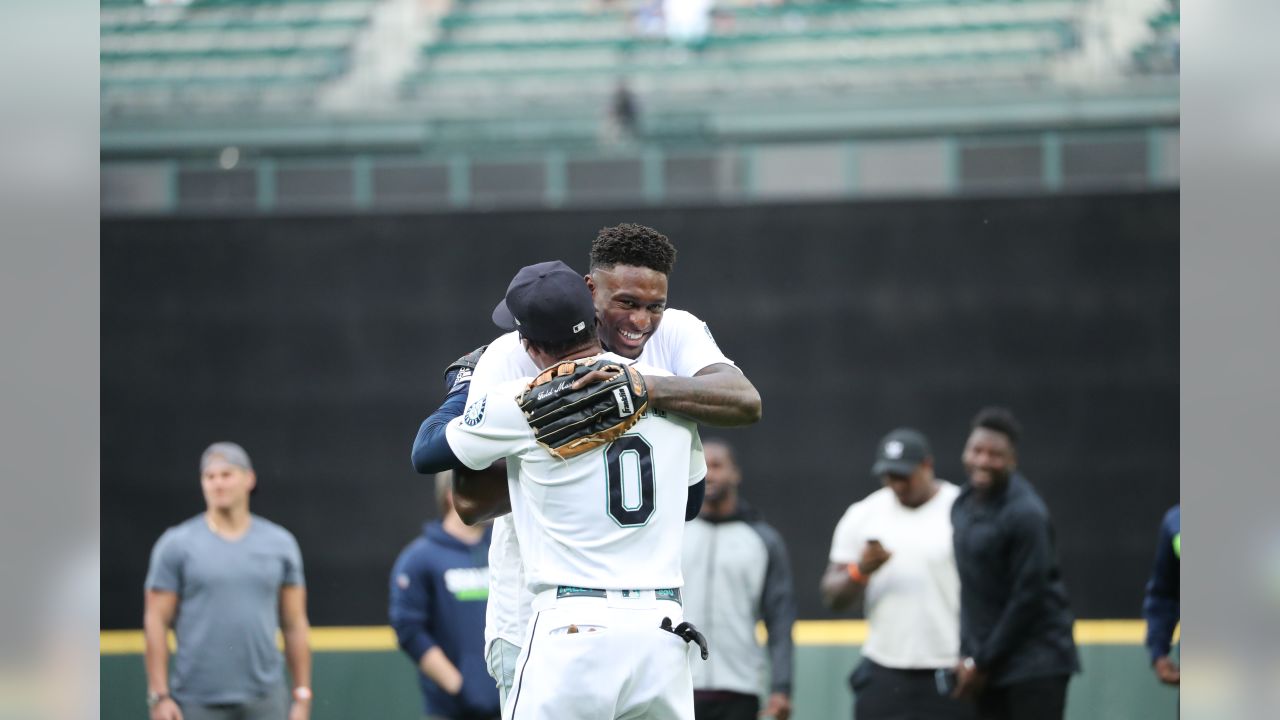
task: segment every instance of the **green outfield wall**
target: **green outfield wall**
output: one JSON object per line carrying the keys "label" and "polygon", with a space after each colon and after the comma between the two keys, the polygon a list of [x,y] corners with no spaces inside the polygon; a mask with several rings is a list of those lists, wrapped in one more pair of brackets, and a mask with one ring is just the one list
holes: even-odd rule
{"label": "green outfield wall", "polygon": [[[382,628],[327,629],[316,630],[313,681],[316,698],[311,720],[412,720],[423,715],[412,663],[390,646],[390,629]],[[1145,652],[1134,636],[1141,623],[1103,621],[1077,628],[1083,671],[1071,684],[1068,705],[1068,720],[1160,720],[1177,718],[1177,692],[1158,683],[1148,668]],[[832,720],[852,717],[852,700],[846,679],[859,658],[859,646],[844,640],[861,635],[861,624],[841,623],[832,634],[841,642],[823,645],[815,631],[828,631],[829,624],[798,623],[793,720]],[[101,673],[101,720],[140,720],[147,717],[140,633],[103,633]]]}

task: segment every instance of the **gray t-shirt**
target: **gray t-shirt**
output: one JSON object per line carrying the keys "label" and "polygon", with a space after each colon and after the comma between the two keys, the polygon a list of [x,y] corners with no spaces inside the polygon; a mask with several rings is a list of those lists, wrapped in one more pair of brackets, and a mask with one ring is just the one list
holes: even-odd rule
{"label": "gray t-shirt", "polygon": [[153,549],[145,588],[178,593],[179,601],[175,625],[178,646],[169,688],[176,701],[200,704],[243,703],[263,696],[283,683],[283,662],[275,640],[279,625],[279,594],[283,585],[304,585],[301,554],[295,538],[284,528],[253,514],[247,534],[232,542],[213,533],[202,513],[164,532]]}

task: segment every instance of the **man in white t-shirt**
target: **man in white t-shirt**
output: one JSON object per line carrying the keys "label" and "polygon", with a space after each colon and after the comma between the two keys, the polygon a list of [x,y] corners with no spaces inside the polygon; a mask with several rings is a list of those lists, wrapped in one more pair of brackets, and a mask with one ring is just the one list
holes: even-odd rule
{"label": "man in white t-shirt", "polygon": [[[484,394],[474,395],[463,414],[448,423],[445,435],[454,454],[466,466],[479,471],[502,457],[507,459],[512,520],[523,560],[525,590],[533,596],[533,615],[523,636],[517,678],[504,707],[504,716],[514,720],[643,717],[659,720],[693,720],[693,699],[686,640],[671,630],[681,624],[681,559],[684,524],[700,507],[706,466],[695,422],[651,408],[626,434],[589,452],[562,461],[538,443],[517,400],[532,379],[525,377],[494,384]],[[567,361],[603,358],[629,365],[627,358],[602,351],[597,337],[590,291],[572,270],[558,261],[522,268],[493,314],[496,324],[518,328],[519,341],[539,370]],[[647,379],[663,374],[656,368],[637,366]]]}
{"label": "man in white t-shirt", "polygon": [[[605,349],[670,375],[646,375],[651,408],[692,418],[698,423],[717,426],[751,425],[761,417],[761,399],[753,385],[717,345],[707,325],[690,312],[667,308],[668,282],[677,252],[667,237],[647,226],[626,223],[601,229],[592,244],[590,273],[584,278],[593,298],[599,340]],[[490,582],[486,629],[486,655],[490,670],[504,697],[513,685],[516,660],[530,613],[531,597],[524,589],[520,548],[508,516],[494,520],[489,560]],[[471,375],[467,403],[483,396],[497,383],[535,375],[541,370],[522,345],[518,332],[511,332],[490,342]],[[459,488],[458,493],[467,498],[467,488]]]}
{"label": "man in white t-shirt", "polygon": [[959,652],[959,581],[953,551],[950,511],[960,488],[934,476],[932,455],[926,438],[914,429],[895,429],[881,440],[871,474],[885,486],[849,507],[835,528],[827,570],[820,584],[825,605],[834,610],[848,610],[861,598],[869,628],[860,664],[851,677],[857,720],[973,718],[972,704],[950,699]]}

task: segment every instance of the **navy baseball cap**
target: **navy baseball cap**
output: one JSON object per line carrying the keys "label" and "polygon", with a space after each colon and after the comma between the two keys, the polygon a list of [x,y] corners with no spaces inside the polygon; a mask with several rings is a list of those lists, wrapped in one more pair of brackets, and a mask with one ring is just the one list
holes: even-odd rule
{"label": "navy baseball cap", "polygon": [[542,342],[563,342],[579,337],[587,338],[587,329],[595,326],[595,311],[592,296],[583,276],[561,261],[550,261],[524,267],[515,275],[508,288],[504,299],[497,304],[491,316],[495,324],[505,330],[518,330],[523,337]]}
{"label": "navy baseball cap", "polygon": [[881,440],[878,446],[875,463],[872,468],[872,475],[877,478],[885,474],[890,474],[906,476],[912,474],[919,465],[932,456],[928,441],[922,433],[910,428],[900,428],[892,431]]}

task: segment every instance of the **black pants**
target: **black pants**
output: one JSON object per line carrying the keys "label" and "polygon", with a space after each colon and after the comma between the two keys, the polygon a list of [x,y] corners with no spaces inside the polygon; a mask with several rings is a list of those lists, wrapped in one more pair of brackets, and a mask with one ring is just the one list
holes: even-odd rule
{"label": "black pants", "polygon": [[850,685],[855,695],[854,720],[970,720],[975,717],[973,706],[969,703],[954,700],[939,691],[935,670],[901,670],[884,667],[864,658],[850,678]]}
{"label": "black pants", "polygon": [[695,720],[756,720],[759,709],[759,698],[755,695],[750,695],[726,691],[695,691]]}
{"label": "black pants", "polygon": [[982,720],[1061,720],[1064,716],[1069,675],[1030,679],[999,687],[988,687],[977,699],[978,717]]}

